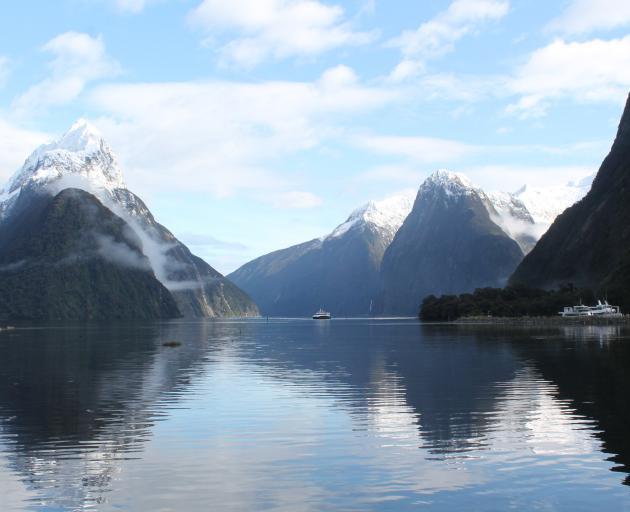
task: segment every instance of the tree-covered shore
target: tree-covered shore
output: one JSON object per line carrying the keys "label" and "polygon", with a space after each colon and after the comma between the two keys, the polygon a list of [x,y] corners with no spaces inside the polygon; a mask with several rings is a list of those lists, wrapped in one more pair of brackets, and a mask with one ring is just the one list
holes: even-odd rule
{"label": "tree-covered shore", "polygon": [[555,290],[548,290],[534,289],[523,286],[511,286],[504,288],[480,288],[471,293],[466,293],[458,295],[428,296],[423,300],[419,316],[424,321],[451,321],[466,317],[481,316],[506,317],[541,316],[555,316],[563,307],[582,303],[587,304],[594,304],[597,299],[593,291],[588,289],[579,289],[572,286],[565,286]]}

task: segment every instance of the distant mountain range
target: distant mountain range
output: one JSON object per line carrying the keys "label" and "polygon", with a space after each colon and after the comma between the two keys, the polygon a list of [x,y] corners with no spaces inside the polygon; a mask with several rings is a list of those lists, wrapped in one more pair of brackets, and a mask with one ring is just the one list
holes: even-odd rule
{"label": "distant mountain range", "polygon": [[630,232],[630,101],[629,97],[613,144],[609,154],[604,160],[592,184],[590,191],[580,200],[557,217],[549,229],[519,266],[509,281],[513,284],[525,284],[532,287],[551,288],[570,283],[579,287],[589,288],[620,303],[626,311],[630,308]]}
{"label": "distant mountain range", "polygon": [[[613,247],[597,233],[588,230],[573,234],[571,240],[561,240],[569,227],[556,228],[557,223],[585,224],[579,205],[603,202],[599,210],[607,212],[606,220],[611,226],[625,209],[607,198],[605,187],[617,186],[616,195],[623,194],[626,178],[598,178],[588,196],[591,178],[554,188],[523,187],[515,193],[485,192],[462,175],[444,170],[433,173],[420,187],[417,194],[405,193],[364,204],[328,235],[256,258],[225,278],[181,243],[169,230],[157,222],[143,201],[126,187],[114,153],[96,129],[81,119],[57,141],[38,147],[0,192],[0,319],[75,319],[252,316],[261,314],[277,316],[305,316],[324,306],[336,316],[415,315],[425,295],[461,293],[485,286],[503,286],[525,255],[529,254],[513,276],[513,281],[548,286],[573,278],[580,285],[598,284],[612,287],[629,272],[623,256],[623,245]],[[602,169],[616,165],[626,148],[621,127],[620,135]],[[538,240],[558,214],[578,200],[578,204],[561,215],[548,235],[536,246]],[[591,252],[591,268],[570,259]],[[605,273],[594,261],[614,266],[614,272]],[[601,256],[593,242],[606,249],[612,256]],[[589,237],[588,247],[577,244]]]}
{"label": "distant mountain range", "polygon": [[563,186],[530,187],[526,185],[511,195],[521,201],[535,222],[548,228],[560,214],[570,206],[576,203],[588,193],[596,175],[590,175],[574,182],[570,182]]}
{"label": "distant mountain range", "polygon": [[380,296],[380,267],[384,253],[410,211],[413,203],[413,194],[403,194],[376,202],[370,202],[355,211],[329,235],[262,256],[246,264],[227,277],[249,293],[259,306],[263,314],[275,316],[305,316],[313,313],[320,307],[325,306],[337,315],[354,316],[376,313]]}
{"label": "distant mountain range", "polygon": [[0,288],[11,295],[0,306],[0,318],[140,318],[180,316],[201,317],[258,315],[258,309],[248,295],[201,259],[195,256],[169,231],[156,221],[142,200],[126,187],[115,156],[98,131],[86,121],[80,119],[57,141],[40,146],[29,157],[0,193]]}
{"label": "distant mountain range", "polygon": [[475,186],[463,175],[446,171],[437,171],[422,184],[415,198],[408,194],[368,203],[354,212],[329,235],[258,257],[227,276],[254,298],[264,315],[306,316],[323,306],[340,316],[416,314],[423,295],[470,291],[479,286],[502,286],[526,253],[531,250],[540,236],[548,227],[548,219],[587,192],[588,179],[579,185],[542,189],[525,187],[513,194],[500,192],[487,193]]}

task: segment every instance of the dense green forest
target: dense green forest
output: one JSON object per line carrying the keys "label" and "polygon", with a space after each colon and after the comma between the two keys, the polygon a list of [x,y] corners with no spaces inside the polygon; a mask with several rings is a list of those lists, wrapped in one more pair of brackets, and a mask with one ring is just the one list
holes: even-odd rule
{"label": "dense green forest", "polygon": [[0,226],[0,317],[1,321],[16,320],[79,320],[172,318],[181,316],[174,299],[169,291],[157,280],[142,249],[141,241],[122,219],[113,213],[91,194],[77,189],[65,189],[54,197],[46,195],[32,197],[11,219]]}
{"label": "dense green forest", "polygon": [[524,316],[555,316],[565,306],[575,305],[580,303],[593,304],[597,301],[594,293],[588,289],[579,289],[569,285],[556,290],[548,290],[534,289],[519,285],[503,288],[480,288],[471,293],[456,295],[445,295],[438,297],[431,295],[423,300],[419,317],[425,321],[451,321],[462,317],[479,316],[513,317]]}

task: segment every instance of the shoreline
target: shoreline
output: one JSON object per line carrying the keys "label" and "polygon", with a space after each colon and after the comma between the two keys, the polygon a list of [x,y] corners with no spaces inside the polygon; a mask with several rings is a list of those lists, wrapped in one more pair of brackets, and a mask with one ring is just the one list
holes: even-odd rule
{"label": "shoreline", "polygon": [[450,323],[461,325],[506,325],[511,326],[515,325],[532,326],[536,326],[591,325],[630,325],[630,315],[624,315],[616,317],[563,317],[559,316],[539,317],[488,317],[484,316],[478,317],[468,317],[460,318]]}

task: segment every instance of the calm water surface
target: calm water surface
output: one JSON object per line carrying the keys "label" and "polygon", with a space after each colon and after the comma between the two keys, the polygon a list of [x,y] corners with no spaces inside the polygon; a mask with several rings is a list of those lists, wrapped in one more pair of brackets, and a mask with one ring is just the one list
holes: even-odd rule
{"label": "calm water surface", "polygon": [[[0,510],[54,511],[94,509],[106,511],[265,510],[519,510],[630,510],[630,332],[617,327],[561,328],[533,331],[478,327],[428,326],[405,320],[338,320],[319,322],[301,320],[255,320],[96,326],[56,326],[0,332]],[[183,343],[177,347],[162,346],[171,339]]]}

